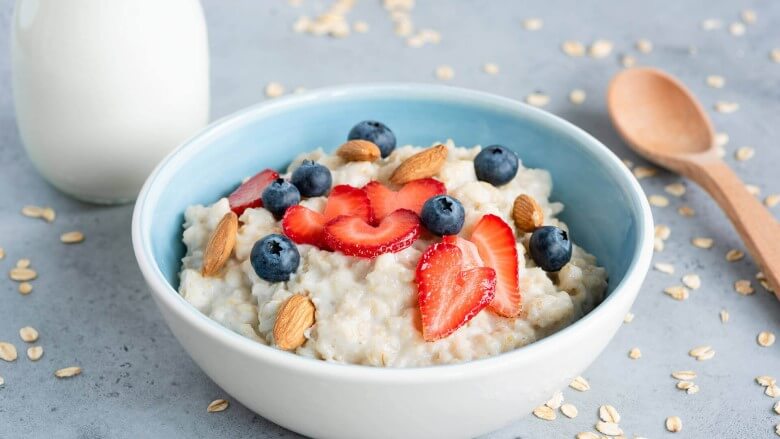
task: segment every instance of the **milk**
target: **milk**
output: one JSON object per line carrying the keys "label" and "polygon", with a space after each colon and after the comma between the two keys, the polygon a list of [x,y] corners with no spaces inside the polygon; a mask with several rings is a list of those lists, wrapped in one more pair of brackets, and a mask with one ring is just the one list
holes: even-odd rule
{"label": "milk", "polygon": [[18,127],[28,154],[40,173],[57,188],[79,199],[100,203],[119,203],[134,199],[146,177],[161,158],[207,123],[209,115],[209,78],[207,33],[202,10],[198,0],[17,0],[12,29],[13,90]]}

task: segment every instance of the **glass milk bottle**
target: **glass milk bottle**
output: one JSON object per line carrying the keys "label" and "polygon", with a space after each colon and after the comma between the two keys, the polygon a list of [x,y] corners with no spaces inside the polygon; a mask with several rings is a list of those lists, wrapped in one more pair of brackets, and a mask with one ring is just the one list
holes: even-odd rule
{"label": "glass milk bottle", "polygon": [[31,159],[41,174],[60,190],[82,200],[99,203],[122,203],[135,198],[145,179],[160,159],[207,123],[209,115],[209,70],[207,33],[202,8],[197,0],[17,0],[12,25],[12,48],[13,88],[17,122],[22,140]]}

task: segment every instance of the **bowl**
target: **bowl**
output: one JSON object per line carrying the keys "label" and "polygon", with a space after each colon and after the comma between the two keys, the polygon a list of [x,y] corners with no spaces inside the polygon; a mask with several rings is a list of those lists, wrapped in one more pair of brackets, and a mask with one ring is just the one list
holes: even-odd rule
{"label": "bowl", "polygon": [[[133,245],[138,263],[156,303],[174,335],[202,370],[231,396],[265,418],[306,436],[329,438],[468,438],[495,430],[527,414],[587,368],[611,340],[632,305],[648,269],[652,253],[653,227],[649,206],[639,185],[621,161],[600,142],[563,119],[513,100],[476,91],[441,86],[398,84],[335,87],[283,98],[248,108],[214,123],[166,157],[147,180],[136,203],[132,225]],[[570,326],[528,346],[490,358],[460,364],[415,368],[379,368],[331,363],[303,357],[260,344],[231,331],[200,313],[177,293],[178,274],[184,250],[181,240],[184,208],[195,203],[209,204],[233,190],[239,180],[266,167],[283,169],[295,155],[319,147],[332,150],[344,142],[351,125],[363,119],[379,119],[393,128],[400,144],[428,145],[451,137],[460,146],[500,143],[516,151],[525,166],[549,169],[554,183],[552,198],[567,205],[560,217],[568,224],[574,240],[596,256],[609,273],[608,296],[594,310]]]}

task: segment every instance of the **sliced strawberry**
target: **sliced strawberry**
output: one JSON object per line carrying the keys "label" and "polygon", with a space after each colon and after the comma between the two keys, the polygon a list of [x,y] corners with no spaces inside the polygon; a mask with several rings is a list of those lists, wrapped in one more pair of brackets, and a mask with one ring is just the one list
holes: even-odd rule
{"label": "sliced strawberry", "polygon": [[442,242],[454,245],[458,247],[461,250],[463,259],[462,265],[462,269],[466,270],[471,268],[480,267],[485,265],[481,257],[475,244],[470,241],[455,235],[448,235],[443,237]]}
{"label": "sliced strawberry", "polygon": [[497,282],[495,298],[489,307],[498,314],[507,317],[513,317],[518,315],[521,309],[521,295],[518,283],[518,257],[514,235],[509,225],[497,216],[490,214],[484,216],[474,228],[470,239],[476,246],[485,266],[493,268],[497,275]]}
{"label": "sliced strawberry", "polygon": [[355,216],[367,222],[372,218],[369,200],[362,189],[346,185],[339,185],[331,188],[323,214],[300,205],[296,205],[288,208],[282,220],[282,227],[285,235],[298,244],[311,244],[324,249],[327,248],[323,239],[324,226],[329,221],[341,215]]}
{"label": "sliced strawberry", "polygon": [[373,226],[361,218],[353,216],[340,216],[328,222],[324,229],[324,241],[329,248],[339,251],[347,255],[368,258],[372,258],[384,253],[397,252],[410,246],[420,236],[421,228],[418,216],[414,212],[403,209],[399,209],[383,219],[377,226]]}
{"label": "sliced strawberry", "polygon": [[416,279],[418,290],[418,301],[422,320],[423,338],[427,341],[433,341],[446,337],[468,322],[493,300],[496,286],[496,274],[493,269],[486,267],[473,268],[464,270],[462,253],[457,246],[446,243],[436,243],[427,248],[417,264]]}
{"label": "sliced strawberry", "polygon": [[228,197],[230,208],[235,214],[239,216],[248,208],[253,208],[262,207],[262,201],[261,196],[266,187],[272,182],[279,177],[278,173],[271,169],[266,169],[252,177],[242,184],[233,192]]}
{"label": "sliced strawberry", "polygon": [[364,188],[370,200],[372,209],[377,222],[386,216],[398,209],[407,209],[413,211],[419,215],[422,209],[423,204],[430,198],[436,195],[446,194],[446,188],[444,184],[439,181],[432,178],[425,178],[407,182],[399,191],[394,191],[388,188],[376,181],[369,182]]}

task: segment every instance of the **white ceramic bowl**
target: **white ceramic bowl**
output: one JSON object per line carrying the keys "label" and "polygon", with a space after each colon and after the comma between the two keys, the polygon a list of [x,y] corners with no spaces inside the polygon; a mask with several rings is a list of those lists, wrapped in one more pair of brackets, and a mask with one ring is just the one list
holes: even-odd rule
{"label": "white ceramic bowl", "polygon": [[[132,230],[134,248],[140,268],[169,327],[192,358],[217,384],[250,409],[282,426],[308,436],[336,438],[467,438],[490,432],[524,416],[586,369],[612,338],[632,304],[650,265],[653,231],[651,212],[640,186],[621,162],[603,145],[583,131],[550,114],[501,97],[449,87],[413,85],[370,85],[327,89],[258,105],[217,122],[169,155],[148,179],[135,207]],[[490,358],[462,364],[421,368],[396,369],[334,364],[302,357],[254,342],[225,328],[200,313],[177,294],[183,212],[187,204],[210,203],[229,192],[240,179],[266,166],[281,168],[298,153],[319,146],[336,148],[354,123],[367,117],[384,121],[395,130],[400,142],[422,145],[451,136],[460,145],[502,143],[516,150],[526,165],[549,169],[554,178],[553,198],[566,203],[565,219],[575,240],[597,256],[610,274],[609,296],[589,314],[567,328],[529,346]]]}

